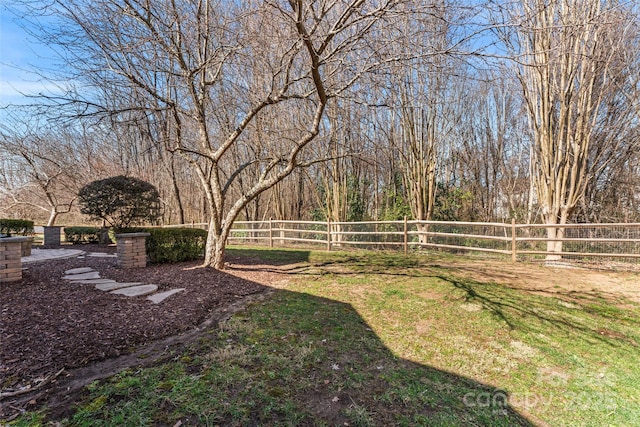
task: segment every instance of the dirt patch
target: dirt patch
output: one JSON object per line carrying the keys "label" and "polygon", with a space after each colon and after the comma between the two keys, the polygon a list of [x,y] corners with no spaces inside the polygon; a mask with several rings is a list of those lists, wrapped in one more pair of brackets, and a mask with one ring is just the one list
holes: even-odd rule
{"label": "dirt patch", "polygon": [[491,259],[478,260],[465,258],[451,259],[444,263],[439,261],[438,267],[452,269],[458,275],[479,281],[494,282],[540,294],[545,294],[560,297],[601,297],[616,302],[620,302],[621,296],[640,304],[640,272],[630,272],[603,271],[571,266],[556,267],[529,263],[513,263]]}
{"label": "dirt patch", "polygon": [[[122,270],[117,267],[115,258],[97,258],[85,256],[27,264],[21,281],[0,285],[0,417],[8,417],[32,405],[40,405],[61,390],[63,396],[95,379],[111,375],[129,366],[147,364],[170,353],[172,348],[188,343],[239,307],[268,291],[270,282],[284,280],[277,272],[264,269],[223,272],[199,267],[199,262],[153,265],[143,269]],[[187,288],[159,304],[154,304],[143,297],[133,298],[99,291],[91,284],[75,284],[62,279],[66,270],[79,267],[90,267],[98,271],[101,277],[124,282],[139,282],[158,285],[158,291]],[[84,246],[87,252],[114,252],[114,247]]]}

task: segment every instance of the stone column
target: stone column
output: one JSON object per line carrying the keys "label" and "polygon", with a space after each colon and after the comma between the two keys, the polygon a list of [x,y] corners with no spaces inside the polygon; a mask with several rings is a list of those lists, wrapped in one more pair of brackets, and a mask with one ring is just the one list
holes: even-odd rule
{"label": "stone column", "polygon": [[32,247],[34,239],[33,237],[25,237],[26,240],[21,241],[21,256],[23,257],[30,256],[32,251]]}
{"label": "stone column", "polygon": [[146,267],[146,254],[145,243],[146,237],[150,235],[150,233],[123,233],[123,234],[115,234],[117,246],[118,264],[121,268],[133,268]]}
{"label": "stone column", "polygon": [[44,226],[44,246],[60,246],[61,242],[61,228],[63,227],[57,226]]}
{"label": "stone column", "polygon": [[22,261],[21,263],[22,243],[28,241],[29,237],[6,237],[4,238],[0,238],[0,283],[18,281],[22,279]]}

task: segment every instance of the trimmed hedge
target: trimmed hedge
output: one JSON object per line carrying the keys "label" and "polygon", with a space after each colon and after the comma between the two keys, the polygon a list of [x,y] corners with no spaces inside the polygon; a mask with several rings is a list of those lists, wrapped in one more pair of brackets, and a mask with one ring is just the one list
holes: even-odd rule
{"label": "trimmed hedge", "polygon": [[100,239],[100,228],[96,227],[82,226],[76,226],[74,227],[65,227],[64,230],[65,237],[67,242],[71,242],[72,244],[93,243],[99,243]]}
{"label": "trimmed hedge", "polygon": [[34,221],[15,219],[0,219],[0,234],[13,235],[19,235],[26,236],[34,234]]}
{"label": "trimmed hedge", "polygon": [[191,261],[200,258],[204,253],[207,237],[207,231],[199,229],[187,228],[144,228],[143,230],[137,229],[135,230],[151,233],[146,239],[146,249],[147,255],[152,263],[174,262]]}
{"label": "trimmed hedge", "polygon": [[190,228],[167,228],[145,227],[130,227],[126,228],[113,229],[109,232],[114,234],[111,238],[115,240],[115,234],[126,233],[134,233],[145,232],[150,234],[145,241],[145,249],[150,262],[154,263],[177,262],[190,261],[198,259],[203,256],[208,234],[206,230]]}

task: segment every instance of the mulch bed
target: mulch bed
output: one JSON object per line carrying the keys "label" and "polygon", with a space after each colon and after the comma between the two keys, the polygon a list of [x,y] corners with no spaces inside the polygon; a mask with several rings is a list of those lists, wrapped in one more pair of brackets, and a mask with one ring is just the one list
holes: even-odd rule
{"label": "mulch bed", "polygon": [[[211,312],[253,295],[265,292],[271,282],[282,279],[279,273],[258,268],[241,268],[223,272],[200,267],[201,262],[152,265],[142,269],[119,269],[114,258],[78,257],[27,264],[22,281],[0,285],[0,391],[18,390],[61,371],[79,367],[132,352],[139,346],[192,329],[203,322]],[[101,277],[124,282],[140,282],[159,285],[158,292],[175,288],[187,288],[159,304],[154,304],[143,297],[126,297],[96,290],[92,284],[74,284],[62,279],[66,270],[80,267],[91,267],[99,272]],[[115,247],[88,245],[79,248],[88,252],[115,252]],[[247,260],[235,259],[241,263]]]}

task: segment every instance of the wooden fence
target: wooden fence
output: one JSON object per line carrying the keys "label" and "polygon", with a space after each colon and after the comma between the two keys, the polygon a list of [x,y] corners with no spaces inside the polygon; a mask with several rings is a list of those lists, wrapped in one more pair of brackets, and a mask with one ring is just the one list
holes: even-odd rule
{"label": "wooden fence", "polygon": [[[481,252],[499,254],[510,258],[514,261],[521,259],[543,259],[549,255],[575,260],[600,258],[615,259],[627,262],[637,262],[640,258],[640,223],[570,224],[560,226],[551,226],[543,224],[490,223],[471,222],[405,221],[333,222],[271,220],[267,221],[236,221],[228,240],[229,244],[260,244],[272,247],[310,245],[327,249],[350,247],[377,248],[385,247],[405,251],[427,248],[459,252]],[[556,239],[548,239],[546,230],[551,227],[564,229],[564,237]],[[562,252],[547,252],[547,244],[551,241],[562,241]],[[207,224],[181,224],[168,227],[191,227],[206,228]]]}

